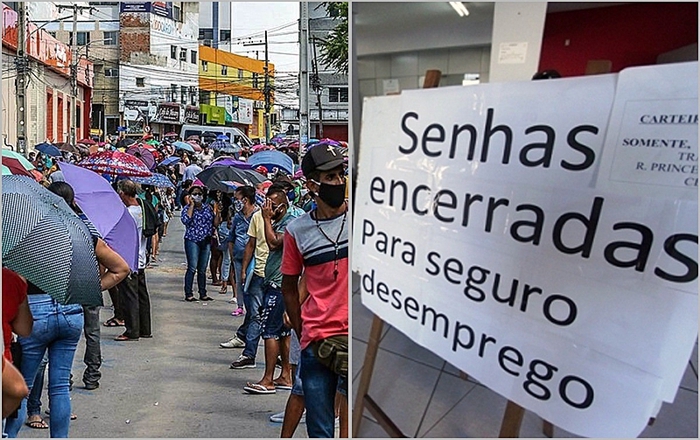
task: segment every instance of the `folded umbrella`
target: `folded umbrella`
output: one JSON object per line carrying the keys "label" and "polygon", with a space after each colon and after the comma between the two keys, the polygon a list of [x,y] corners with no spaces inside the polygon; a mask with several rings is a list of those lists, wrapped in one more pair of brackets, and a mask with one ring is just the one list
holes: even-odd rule
{"label": "folded umbrella", "polygon": [[75,202],[95,226],[102,236],[104,241],[128,263],[132,271],[138,270],[139,237],[136,223],[119,196],[108,182],[98,174],[94,172],[81,167],[61,162],[59,166],[63,173],[66,183],[70,184],[75,194]]}
{"label": "folded umbrella", "polygon": [[147,177],[152,174],[143,162],[137,157],[117,151],[103,151],[91,155],[77,164],[77,165],[102,174],[125,177]]}
{"label": "folded umbrella", "polygon": [[246,185],[255,186],[265,181],[265,177],[254,171],[250,170],[245,170],[232,167],[208,167],[196,176],[206,187],[212,190],[217,190],[225,192],[231,192],[230,188],[226,185],[221,181],[234,181],[243,183]]}
{"label": "folded umbrella", "polygon": [[135,182],[144,185],[148,185],[156,187],[175,187],[171,180],[165,175],[160,173],[153,173],[153,175],[149,177],[136,177],[131,179]]}
{"label": "folded umbrella", "polygon": [[292,159],[287,154],[273,150],[261,151],[255,153],[248,158],[248,163],[254,168],[261,165],[266,167],[268,170],[272,170],[276,167],[284,171],[288,174],[292,174],[294,171],[294,164]]}
{"label": "folded umbrella", "polygon": [[98,264],[94,249],[93,239],[87,226],[73,211],[62,198],[52,193],[30,178],[22,176],[2,176],[2,257],[3,265],[23,276],[40,289],[62,304],[79,304],[91,306],[103,305]]}
{"label": "folded umbrella", "polygon": [[34,148],[44,154],[48,155],[49,156],[58,157],[62,156],[62,154],[60,150],[55,146],[51,144],[47,143],[41,143],[37,145]]}

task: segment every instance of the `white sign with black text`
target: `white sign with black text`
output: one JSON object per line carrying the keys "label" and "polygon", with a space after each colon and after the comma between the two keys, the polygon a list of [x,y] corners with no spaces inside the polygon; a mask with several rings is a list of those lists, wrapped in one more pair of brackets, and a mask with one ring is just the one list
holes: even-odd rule
{"label": "white sign with black text", "polygon": [[[652,179],[644,184],[664,186],[652,195],[632,193],[607,185],[599,186],[602,158],[606,158],[610,132],[617,136],[621,128],[609,121],[626,102],[617,92],[655,89],[645,78],[624,73],[591,77],[405,91],[401,96],[369,98],[364,105],[362,130],[355,203],[353,269],[360,272],[362,303],[379,317],[501,395],[576,435],[595,437],[637,437],[659,409],[659,402],[673,400],[697,336],[697,254],[698,204],[697,197],[676,197],[674,188]],[[675,96],[659,108],[665,114],[697,114],[697,95]],[[684,125],[678,135],[697,150],[697,126],[694,140]],[[697,83],[697,63],[694,76],[685,70],[673,80]],[[605,175],[624,176],[612,166]],[[671,125],[664,137],[673,138]],[[628,165],[630,157],[617,159]]]}

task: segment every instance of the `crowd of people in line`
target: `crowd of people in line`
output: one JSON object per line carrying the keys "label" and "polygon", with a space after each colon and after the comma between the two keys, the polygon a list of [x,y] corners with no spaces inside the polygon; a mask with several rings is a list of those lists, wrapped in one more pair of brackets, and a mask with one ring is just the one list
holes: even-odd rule
{"label": "crowd of people in line", "polygon": [[[341,436],[347,437],[348,270],[347,159],[336,144],[322,141],[310,146],[301,161],[301,173],[292,174],[279,170],[255,169],[267,179],[257,186],[241,184],[226,192],[210,189],[196,177],[220,156],[203,144],[201,152],[193,153],[173,148],[176,136],[156,144],[159,162],[172,156],[180,159],[153,169],[169,178],[172,184],[165,187],[141,185],[132,179],[107,176],[138,227],[138,270],[132,272],[122,258],[108,247],[75,202],[71,186],[65,182],[57,162],[77,163],[85,157],[80,153],[66,153],[60,158],[39,154],[29,157],[42,175],[41,184],[64,199],[83,220],[95,239],[95,255],[104,268],[102,290],[108,290],[115,315],[100,324],[99,307],[62,305],[13,272],[3,267],[3,331],[9,375],[12,371],[10,345],[21,347],[22,362],[16,371],[22,375],[30,397],[21,400],[19,411],[8,419],[2,432],[14,438],[24,424],[34,429],[50,429],[51,437],[67,437],[71,416],[69,392],[73,384],[71,369],[81,332],[86,337],[84,389],[98,389],[101,376],[100,325],[125,328],[116,341],[133,341],[154,336],[146,269],[157,266],[161,241],[167,236],[169,223],[178,215],[185,228],[183,243],[187,268],[183,282],[184,301],[213,301],[207,290],[208,279],[232,305],[232,314],[244,320],[219,347],[243,350],[230,365],[231,369],[255,368],[260,338],[264,343],[264,371],[259,382],[248,382],[243,390],[252,394],[272,394],[280,390],[291,390],[285,410],[270,417],[272,422],[282,422],[281,437],[290,437],[305,419],[309,437],[332,437],[338,424]],[[40,398],[46,366],[49,370],[50,425],[40,415]],[[37,322],[60,314],[76,321],[65,327],[37,327]],[[244,161],[252,153],[244,148],[235,154],[235,160]],[[97,146],[99,150],[117,149],[118,141]],[[300,162],[294,150],[286,151],[295,163]],[[3,359],[3,403],[5,399],[5,359]],[[16,335],[16,344],[11,344],[12,334]]]}

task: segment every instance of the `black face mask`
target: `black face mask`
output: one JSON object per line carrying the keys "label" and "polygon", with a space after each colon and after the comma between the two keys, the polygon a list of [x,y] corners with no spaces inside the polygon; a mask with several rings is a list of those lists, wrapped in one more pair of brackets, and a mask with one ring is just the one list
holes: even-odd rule
{"label": "black face mask", "polygon": [[341,184],[337,185],[332,185],[321,183],[319,189],[318,193],[318,197],[324,202],[332,208],[339,208],[344,203],[345,199],[346,182],[345,181]]}

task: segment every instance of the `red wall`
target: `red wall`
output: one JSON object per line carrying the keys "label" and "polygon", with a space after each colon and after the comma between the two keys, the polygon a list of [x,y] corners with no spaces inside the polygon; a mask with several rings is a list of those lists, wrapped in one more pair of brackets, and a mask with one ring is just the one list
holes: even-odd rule
{"label": "red wall", "polygon": [[[626,67],[656,64],[656,59],[659,54],[698,42],[698,2],[691,3],[634,3],[625,5],[552,13],[548,14],[545,22],[539,70],[556,69],[565,77],[584,75],[588,60],[612,60],[612,72],[618,72]],[[565,45],[566,39],[570,40],[570,45]]]}

